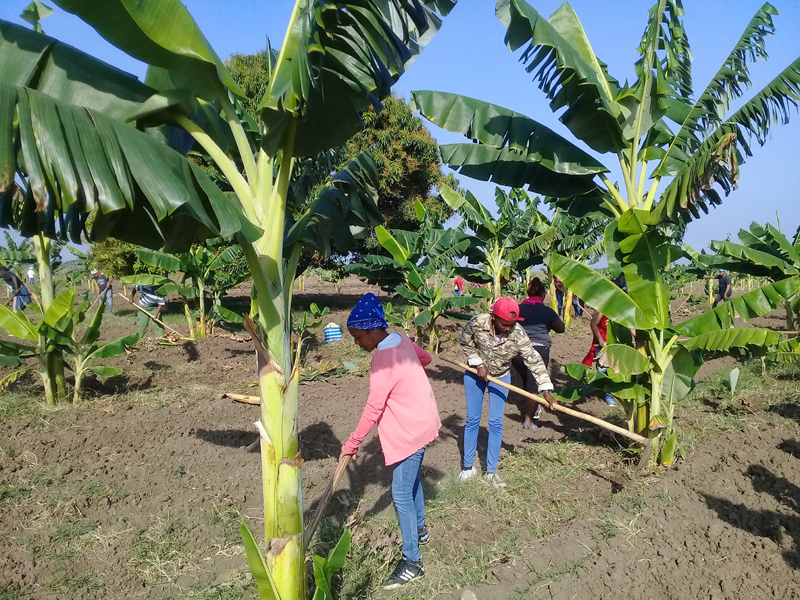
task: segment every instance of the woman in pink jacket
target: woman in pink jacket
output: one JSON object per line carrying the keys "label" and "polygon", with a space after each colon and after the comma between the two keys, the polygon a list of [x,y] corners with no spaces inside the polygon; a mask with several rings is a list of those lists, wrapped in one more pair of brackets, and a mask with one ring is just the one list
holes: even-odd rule
{"label": "woman in pink jacket", "polygon": [[383,585],[383,589],[394,589],[424,575],[419,545],[428,543],[429,537],[425,523],[423,490],[420,479],[420,470],[426,446],[437,437],[441,425],[438,410],[431,386],[423,367],[431,363],[431,356],[412,342],[405,334],[387,332],[388,327],[380,300],[370,292],[361,298],[349,316],[347,326],[357,345],[368,352],[375,351],[370,368],[370,390],[366,405],[358,425],[342,448],[341,454],[355,456],[361,443],[376,423],[386,464],[393,467],[392,493],[401,532],[403,556],[393,572]]}

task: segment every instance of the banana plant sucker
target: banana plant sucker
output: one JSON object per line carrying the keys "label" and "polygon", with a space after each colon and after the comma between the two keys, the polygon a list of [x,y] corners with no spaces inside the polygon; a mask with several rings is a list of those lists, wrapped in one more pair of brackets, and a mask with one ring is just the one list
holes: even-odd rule
{"label": "banana plant sucker", "polygon": [[503,267],[505,266],[504,254],[503,249],[499,243],[495,242],[486,254],[487,265],[493,280],[493,292],[495,300],[499,299],[502,295],[501,280]]}
{"label": "banana plant sucker", "polygon": [[[61,351],[54,349],[48,350],[47,338],[40,334],[39,347],[40,372],[43,379],[46,401],[51,405],[66,397],[67,393],[64,371],[64,363]],[[41,307],[43,313],[49,309],[55,297],[55,286],[50,263],[51,239],[39,232],[33,239],[39,277],[42,306]]]}

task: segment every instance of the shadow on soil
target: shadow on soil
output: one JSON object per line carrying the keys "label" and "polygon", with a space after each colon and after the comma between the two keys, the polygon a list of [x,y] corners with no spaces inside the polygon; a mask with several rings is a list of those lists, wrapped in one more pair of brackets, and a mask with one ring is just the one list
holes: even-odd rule
{"label": "shadow on soil", "polygon": [[[707,505],[716,512],[720,519],[732,525],[755,535],[771,539],[781,546],[783,558],[790,567],[800,570],[800,552],[797,547],[800,542],[800,488],[786,478],[777,476],[762,465],[753,464],[744,473],[750,478],[754,491],[761,493],[766,493],[774,497],[779,503],[792,509],[796,515],[788,515],[766,510],[755,510],[722,498],[703,494]],[[778,448],[796,457],[800,456],[800,443],[796,440],[786,440],[779,444]]]}

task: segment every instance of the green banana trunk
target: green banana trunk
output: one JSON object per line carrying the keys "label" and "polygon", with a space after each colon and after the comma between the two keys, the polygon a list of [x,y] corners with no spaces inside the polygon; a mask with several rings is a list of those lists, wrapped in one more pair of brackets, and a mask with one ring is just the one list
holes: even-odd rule
{"label": "green banana trunk", "polygon": [[[63,356],[60,351],[53,349],[48,351],[46,338],[40,334],[39,351],[40,372],[42,377],[47,404],[53,405],[67,396],[64,372]],[[50,258],[51,240],[40,233],[33,238],[39,276],[42,307],[43,312],[47,311],[53,302],[55,295],[55,287],[50,264]]]}
{"label": "green banana trunk", "polygon": [[569,328],[571,324],[572,314],[572,306],[573,294],[572,290],[567,290],[564,299],[564,303],[563,307],[564,313],[563,321],[565,325],[565,327]]}

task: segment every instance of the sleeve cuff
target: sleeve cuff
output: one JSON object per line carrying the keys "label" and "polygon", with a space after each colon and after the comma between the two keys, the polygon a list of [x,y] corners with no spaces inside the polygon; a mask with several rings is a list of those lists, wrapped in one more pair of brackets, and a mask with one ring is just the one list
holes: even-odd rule
{"label": "sleeve cuff", "polygon": [[548,384],[542,384],[538,386],[538,390],[541,394],[541,392],[551,391],[555,388],[554,387],[552,383]]}
{"label": "sleeve cuff", "polygon": [[469,358],[467,362],[468,365],[471,366],[475,367],[480,366],[484,364],[482,359],[480,358]]}

